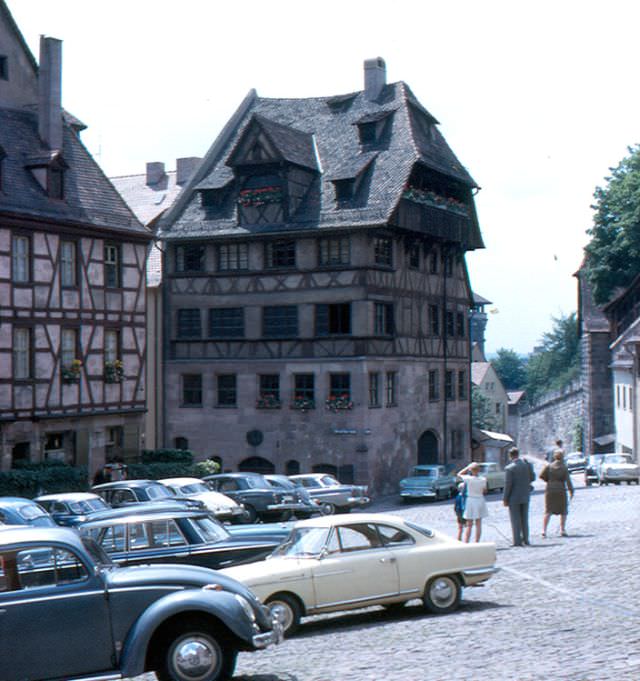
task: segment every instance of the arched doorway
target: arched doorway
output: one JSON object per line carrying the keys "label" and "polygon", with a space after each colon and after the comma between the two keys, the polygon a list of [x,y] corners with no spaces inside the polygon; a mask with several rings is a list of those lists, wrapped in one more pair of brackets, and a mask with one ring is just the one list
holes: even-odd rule
{"label": "arched doorway", "polygon": [[300,473],[300,465],[299,461],[295,460],[290,460],[286,462],[285,469],[285,475],[295,475]]}
{"label": "arched doorway", "polygon": [[329,464],[317,464],[312,467],[312,473],[326,473],[331,475],[337,478],[338,476],[338,470],[336,466]]}
{"label": "arched doorway", "polygon": [[439,447],[437,435],[433,431],[428,430],[421,435],[418,441],[418,465],[437,464],[439,459]]}
{"label": "arched doorway", "polygon": [[242,472],[254,472],[262,474],[271,474],[275,473],[275,466],[269,461],[261,457],[254,456],[241,461],[237,469]]}

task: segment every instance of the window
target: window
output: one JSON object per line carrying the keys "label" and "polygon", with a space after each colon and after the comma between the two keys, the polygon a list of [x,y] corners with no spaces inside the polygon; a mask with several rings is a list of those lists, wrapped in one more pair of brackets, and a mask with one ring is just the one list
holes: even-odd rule
{"label": "window", "polygon": [[350,264],[350,241],[347,236],[342,238],[334,238],[320,239],[318,245],[318,261],[320,266],[335,265],[346,265]]}
{"label": "window", "polygon": [[369,372],[369,407],[380,407],[380,374],[377,372]]}
{"label": "window", "polygon": [[209,315],[209,335],[213,338],[244,338],[244,308],[211,308]]}
{"label": "window", "polygon": [[48,187],[47,185],[48,197],[56,199],[64,199],[64,172],[63,167],[57,165],[53,165],[48,168]]}
{"label": "window", "polygon": [[182,406],[202,406],[202,374],[183,374],[182,379]]}
{"label": "window", "polygon": [[330,385],[329,396],[334,399],[341,398],[345,398],[350,399],[351,395],[350,373],[332,373],[330,376]]}
{"label": "window", "polygon": [[443,256],[444,274],[447,276],[451,276],[453,273],[453,256],[449,254]]}
{"label": "window", "polygon": [[3,187],[3,164],[4,160],[6,157],[6,153],[2,147],[1,145],[0,147],[0,191],[2,191]]}
{"label": "window", "polygon": [[118,245],[106,243],[104,249],[104,278],[105,286],[109,288],[117,288],[121,286],[120,259],[120,253]]}
{"label": "window", "polygon": [[374,260],[376,264],[391,267],[393,263],[392,252],[392,240],[389,238],[384,238],[378,237],[374,239]]}
{"label": "window", "polygon": [[377,525],[378,532],[385,546],[409,545],[415,543],[414,539],[406,533],[394,527],[383,525]]}
{"label": "window", "polygon": [[248,243],[235,243],[233,244],[223,244],[218,247],[218,259],[217,266],[220,271],[244,270],[248,269]]}
{"label": "window", "polygon": [[189,271],[196,272],[203,271],[204,267],[204,261],[205,249],[203,244],[184,244],[176,247],[176,272],[185,272]]}
{"label": "window", "polygon": [[333,183],[335,188],[336,200],[339,203],[349,201],[354,198],[355,182],[355,178],[348,178],[346,179],[335,180]]}
{"label": "window", "polygon": [[271,406],[280,406],[280,378],[278,374],[264,374],[259,376],[259,395],[258,406],[266,406],[267,402]]}
{"label": "window", "polygon": [[438,264],[438,255],[436,251],[434,251],[430,254],[429,261],[429,270],[431,274],[438,274],[439,269]]}
{"label": "window", "polygon": [[176,437],[174,441],[175,449],[181,450],[185,451],[189,449],[189,442],[187,438],[178,436],[180,437]]}
{"label": "window", "polygon": [[88,578],[87,570],[75,554],[67,550],[53,547],[40,546],[35,549],[31,547],[18,551],[15,556],[19,585],[19,589],[28,589],[40,587],[46,587],[83,581]]}
{"label": "window", "polygon": [[309,373],[294,374],[294,400],[300,400],[315,401],[315,379],[314,374]]}
{"label": "window", "polygon": [[120,352],[119,354],[120,343],[119,332],[115,330],[109,329],[104,331],[104,359],[105,363],[115,363],[119,358]]}
{"label": "window", "polygon": [[458,400],[467,400],[467,384],[466,371],[461,369],[458,373]]}
{"label": "window", "polygon": [[454,312],[450,310],[446,310],[445,314],[446,328],[446,337],[450,338],[454,337],[455,333],[455,317]]}
{"label": "window", "polygon": [[8,57],[5,55],[0,55],[0,80],[9,80]]}
{"label": "window", "polygon": [[64,287],[72,287],[77,285],[76,243],[72,241],[62,241],[60,251],[60,269],[61,285]]}
{"label": "window", "polygon": [[238,220],[240,224],[274,224],[281,223],[286,219],[281,178],[277,173],[272,174],[254,175],[246,178],[237,198],[238,208]]}
{"label": "window", "polygon": [[386,403],[387,407],[397,405],[397,373],[393,371],[388,371],[390,372],[386,372],[385,381]]}
{"label": "window", "polygon": [[342,335],[347,335],[351,333],[351,307],[350,303],[340,303],[336,304],[322,304],[316,305],[316,336]]}
{"label": "window", "polygon": [[440,335],[440,313],[438,305],[429,305],[429,311],[430,329],[431,335],[438,336]]}
{"label": "window", "polygon": [[219,374],[217,377],[217,402],[218,406],[237,406],[237,380],[235,374]]}
{"label": "window", "polygon": [[454,372],[450,370],[445,370],[445,400],[454,400],[455,398],[453,379]]}
{"label": "window", "polygon": [[407,247],[407,263],[409,268],[415,270],[419,269],[420,265],[420,243],[417,241],[412,241]]}
{"label": "window", "polygon": [[75,329],[67,329],[61,329],[61,365],[63,368],[70,369],[73,365],[74,361],[77,356],[77,333]]}
{"label": "window", "polygon": [[196,308],[191,309],[179,309],[177,312],[177,335],[179,339],[200,338],[201,336],[201,327],[200,310]]}
{"label": "window", "polygon": [[374,525],[366,524],[353,524],[355,525],[342,526],[337,529],[340,545],[341,552],[348,552],[372,549],[377,548],[381,546],[381,540]]}
{"label": "window", "polygon": [[296,262],[295,257],[295,241],[291,240],[281,240],[267,243],[265,247],[265,263],[267,268],[290,268],[295,267]]}
{"label": "window", "polygon": [[12,280],[16,283],[25,283],[30,281],[30,241],[28,237],[24,236],[14,236],[12,242]]}
{"label": "window", "polygon": [[376,131],[377,126],[375,120],[370,122],[365,122],[358,124],[358,129],[360,141],[361,145],[375,144],[377,140],[377,136]]}
{"label": "window", "polygon": [[27,328],[14,328],[13,333],[13,378],[17,380],[25,380],[31,378],[31,330]]}
{"label": "window", "polygon": [[456,315],[456,329],[458,337],[465,338],[465,317],[463,313],[459,312]]}
{"label": "window", "polygon": [[272,338],[295,337],[298,335],[298,313],[297,306],[268,306],[263,309],[263,336]]}
{"label": "window", "polygon": [[389,303],[375,303],[374,332],[375,335],[393,335],[394,331],[394,311],[393,304]]}
{"label": "window", "polygon": [[436,370],[430,370],[428,373],[428,395],[430,401],[436,401],[440,399],[439,390],[439,372]]}

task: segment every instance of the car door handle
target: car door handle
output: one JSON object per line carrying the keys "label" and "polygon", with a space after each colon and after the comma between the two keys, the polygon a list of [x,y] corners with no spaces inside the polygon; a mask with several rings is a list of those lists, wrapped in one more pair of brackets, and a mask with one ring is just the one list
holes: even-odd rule
{"label": "car door handle", "polygon": [[395,557],[392,557],[388,558],[380,558],[379,561],[381,563],[385,563],[387,562],[392,563],[396,562],[396,558]]}

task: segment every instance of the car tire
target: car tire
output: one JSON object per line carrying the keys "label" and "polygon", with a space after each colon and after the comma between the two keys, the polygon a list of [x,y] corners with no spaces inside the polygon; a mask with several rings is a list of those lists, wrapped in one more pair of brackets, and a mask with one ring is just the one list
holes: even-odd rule
{"label": "car tire", "polygon": [[283,626],[283,632],[285,637],[291,636],[298,628],[302,614],[302,608],[294,596],[284,593],[274,595],[268,598],[266,604],[272,614],[276,612]]}
{"label": "car tire", "polygon": [[431,612],[435,614],[444,614],[454,611],[458,607],[461,597],[461,588],[458,580],[455,576],[449,575],[441,575],[433,578],[428,581],[425,589],[423,600],[425,607]]}
{"label": "car tire", "polygon": [[246,519],[245,523],[251,524],[256,523],[258,519],[258,515],[256,509],[252,506],[248,504],[245,504]]}
{"label": "car tire", "polygon": [[321,508],[320,506],[322,515],[331,515],[335,514],[336,510],[336,508],[334,504],[327,502],[323,503],[322,502]]}
{"label": "car tire", "polygon": [[[159,681],[220,681],[231,678],[235,669],[237,657],[237,651],[224,645],[218,640],[205,631],[205,627],[185,625],[181,628],[173,631],[170,637],[165,640],[167,645],[161,646],[161,654],[160,663],[157,667],[156,672]],[[202,664],[198,670],[194,670],[194,660],[198,660]]]}
{"label": "car tire", "polygon": [[288,521],[292,518],[293,514],[294,513],[290,510],[285,510],[287,511],[282,512],[278,520],[280,522],[284,522]]}
{"label": "car tire", "polygon": [[588,487],[590,487],[592,485],[592,481],[590,479],[586,479],[585,481],[585,485]]}

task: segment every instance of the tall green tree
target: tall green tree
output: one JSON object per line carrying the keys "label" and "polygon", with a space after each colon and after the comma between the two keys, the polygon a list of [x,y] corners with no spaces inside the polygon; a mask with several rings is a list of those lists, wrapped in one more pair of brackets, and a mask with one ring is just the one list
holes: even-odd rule
{"label": "tall green tree", "polygon": [[606,178],[606,186],[596,188],[594,195],[595,200],[593,226],[588,230],[591,240],[586,248],[586,273],[592,288],[595,302],[602,305],[611,298],[616,288],[627,286],[640,271],[640,144],[628,149],[629,155],[623,159],[617,167],[610,169],[611,175]]}
{"label": "tall green tree", "polygon": [[492,403],[482,392],[477,386],[473,385],[471,396],[472,424],[474,428],[496,431],[498,427],[498,422],[496,418]]}
{"label": "tall green tree", "polygon": [[490,361],[492,365],[499,377],[505,389],[510,391],[524,389],[527,380],[526,361],[512,349],[501,348],[497,350],[496,357]]}

